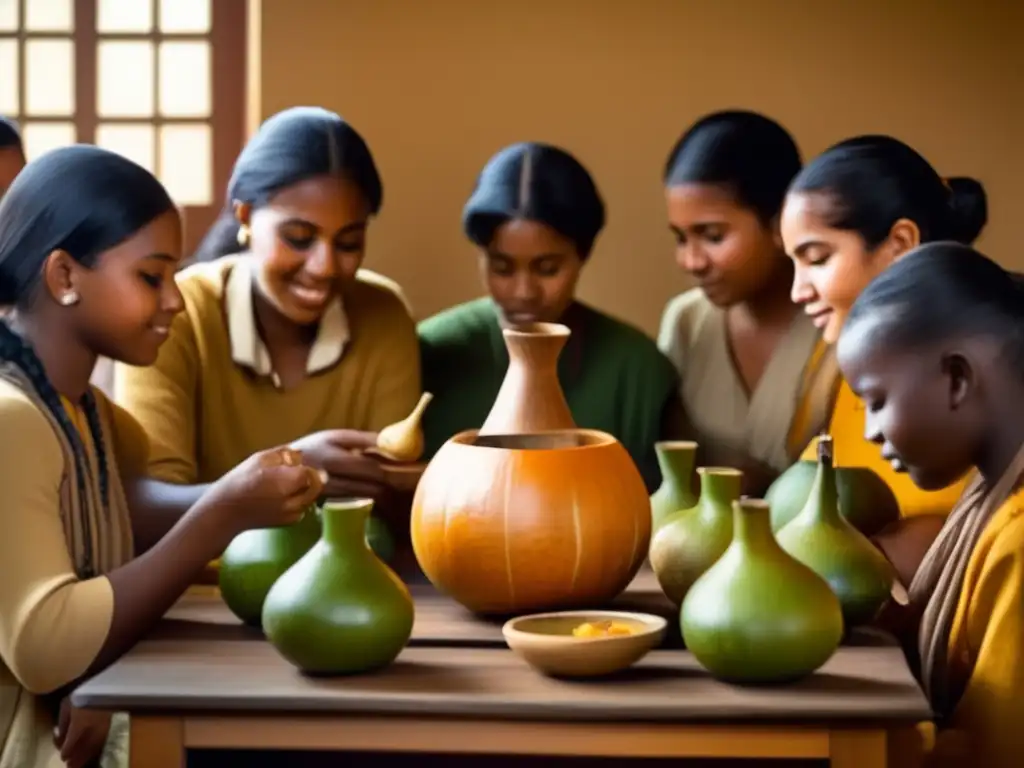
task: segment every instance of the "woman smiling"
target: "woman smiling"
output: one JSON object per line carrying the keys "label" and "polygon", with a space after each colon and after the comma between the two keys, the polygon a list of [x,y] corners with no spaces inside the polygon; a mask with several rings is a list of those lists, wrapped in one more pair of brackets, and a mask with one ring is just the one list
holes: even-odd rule
{"label": "woman smiling", "polygon": [[328,472],[327,494],[378,496],[383,489],[383,473],[378,463],[354,450],[374,445],[378,429],[409,414],[421,392],[415,327],[397,285],[361,268],[370,220],[382,207],[382,184],[369,149],[355,129],[337,115],[318,108],[289,108],[267,120],[238,157],[228,188],[229,208],[200,248],[199,261],[176,276],[186,307],[173,323],[155,366],[143,368],[118,365],[115,376],[115,398],[142,423],[152,442],[150,475],[181,486],[213,482],[257,449],[288,443],[301,450],[307,462]]}
{"label": "woman smiling", "polygon": [[[987,220],[986,196],[979,182],[966,178],[943,180],[923,157],[907,145],[889,136],[863,136],[838,143],[811,162],[793,181],[782,214],[782,236],[796,268],[791,296],[822,330],[824,340],[832,345],[837,340],[851,306],[869,282],[919,244],[946,239],[969,244],[979,235]],[[885,461],[864,438],[865,407],[845,382],[841,385],[828,427],[835,440],[838,466],[869,466],[889,484],[899,500],[902,515],[948,514],[963,488],[963,480],[943,490],[924,491],[914,485],[897,462]],[[803,456],[813,458],[813,441]]]}

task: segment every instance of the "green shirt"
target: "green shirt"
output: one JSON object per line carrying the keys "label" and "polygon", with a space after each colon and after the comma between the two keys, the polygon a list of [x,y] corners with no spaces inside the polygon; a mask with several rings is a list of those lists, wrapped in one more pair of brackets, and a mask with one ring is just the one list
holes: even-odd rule
{"label": "green shirt", "polygon": [[[662,482],[653,446],[663,435],[663,417],[670,402],[677,397],[678,377],[673,364],[659,351],[654,341],[636,328],[577,302],[569,309],[562,321],[572,332],[558,360],[559,379],[574,419],[579,427],[604,431],[616,437],[631,454],[651,492]],[[429,459],[448,438],[460,431],[480,428],[495,401],[509,361],[496,310],[490,298],[481,298],[448,309],[421,322],[418,327],[422,364],[424,390],[435,395],[423,418],[426,444],[425,458]]]}

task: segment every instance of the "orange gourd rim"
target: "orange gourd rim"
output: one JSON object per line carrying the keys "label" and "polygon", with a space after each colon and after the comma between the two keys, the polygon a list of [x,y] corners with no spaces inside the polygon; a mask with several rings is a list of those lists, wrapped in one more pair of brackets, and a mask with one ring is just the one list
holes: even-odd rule
{"label": "orange gourd rim", "polygon": [[[634,612],[579,610],[532,614],[511,619],[502,626],[502,633],[507,638],[518,638],[527,639],[535,644],[549,644],[555,646],[579,645],[623,642],[649,636],[664,631],[667,627],[667,619],[658,615]],[[581,621],[628,620],[642,624],[644,628],[628,635],[615,635],[596,637],[577,637],[570,634],[552,634],[519,629],[517,625],[535,620],[561,618],[576,618]]]}
{"label": "orange gourd rim", "polygon": [[617,439],[610,434],[599,430],[581,429],[564,429],[512,434],[480,434],[478,430],[468,430],[455,434],[448,442],[468,448],[509,451],[538,452],[544,451],[575,452],[604,448],[618,443]]}

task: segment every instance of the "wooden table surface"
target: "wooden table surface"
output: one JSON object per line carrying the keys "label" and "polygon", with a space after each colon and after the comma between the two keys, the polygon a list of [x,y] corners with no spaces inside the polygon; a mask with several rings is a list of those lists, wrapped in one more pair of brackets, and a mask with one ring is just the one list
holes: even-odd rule
{"label": "wooden table surface", "polygon": [[[636,755],[830,756],[838,766],[835,740],[859,735],[861,745],[848,754],[860,767],[884,763],[885,732],[905,729],[930,718],[930,710],[897,645],[882,634],[858,633],[819,672],[796,684],[770,688],[732,686],[714,681],[678,643],[678,632],[627,672],[597,681],[554,680],[538,674],[504,646],[500,622],[479,620],[426,585],[413,585],[417,612],[412,641],[391,667],[375,673],[338,678],[310,678],[299,673],[276,653],[257,630],[241,626],[212,590],[198,591],[183,598],[148,640],[74,692],[73,701],[77,706],[127,711],[133,716],[133,757],[147,728],[176,733],[181,746],[378,749],[401,742],[401,748],[428,750],[456,739],[462,746],[487,752]],[[650,573],[644,571],[615,605],[663,614],[676,628],[675,611],[660,593]],[[146,753],[146,768],[160,768],[181,762],[154,763],[152,753]],[[588,734],[585,745],[571,735],[580,727]],[[471,730],[481,738],[466,739]]]}

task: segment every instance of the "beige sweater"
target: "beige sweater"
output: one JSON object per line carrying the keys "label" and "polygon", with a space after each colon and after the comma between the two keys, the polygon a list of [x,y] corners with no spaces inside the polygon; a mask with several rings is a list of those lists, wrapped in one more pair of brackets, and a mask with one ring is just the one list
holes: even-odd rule
{"label": "beige sweater", "polygon": [[[147,441],[139,425],[96,390],[110,475],[108,508],[100,500],[95,446],[88,437],[84,413],[67,401],[64,407],[84,438],[93,470],[86,479],[86,499],[80,496],[70,445],[55,420],[17,370],[8,364],[0,364],[0,486],[0,518],[3,528],[0,545],[0,768],[57,768],[63,764],[53,743],[54,719],[40,697],[77,680],[92,663],[106,639],[113,613],[113,591],[105,575],[132,558],[131,525],[121,478],[141,472],[146,463]],[[104,766],[116,764],[126,756],[127,726],[125,718],[117,717],[103,762]],[[78,578],[90,551],[97,577]]]}

